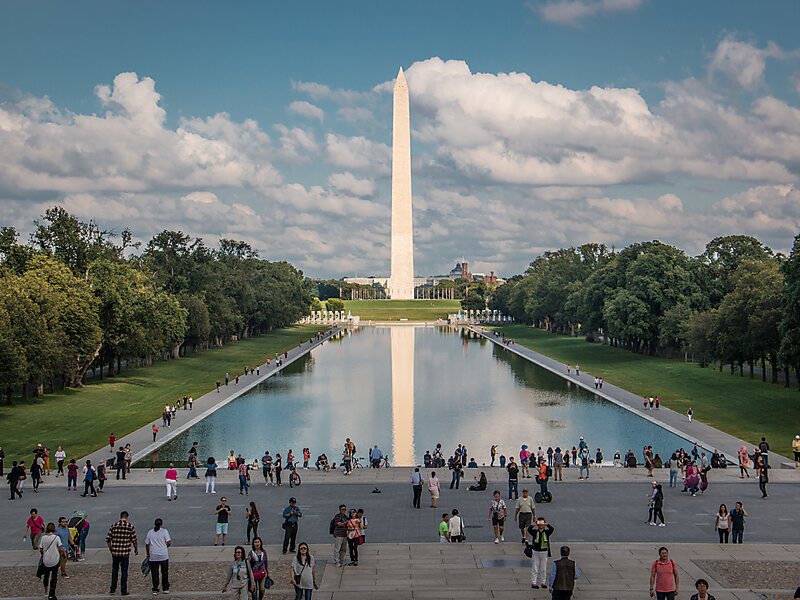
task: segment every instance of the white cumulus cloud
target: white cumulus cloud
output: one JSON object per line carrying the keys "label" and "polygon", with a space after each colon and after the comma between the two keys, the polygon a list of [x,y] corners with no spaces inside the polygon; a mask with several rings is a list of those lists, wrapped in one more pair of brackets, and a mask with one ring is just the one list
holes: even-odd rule
{"label": "white cumulus cloud", "polygon": [[319,107],[307,101],[293,101],[289,106],[290,111],[305,118],[318,120],[321,121],[324,119],[324,111]]}
{"label": "white cumulus cloud", "polygon": [[543,20],[562,25],[577,25],[589,18],[602,14],[637,10],[644,0],[553,0],[542,2],[530,2],[529,6],[540,15]]}

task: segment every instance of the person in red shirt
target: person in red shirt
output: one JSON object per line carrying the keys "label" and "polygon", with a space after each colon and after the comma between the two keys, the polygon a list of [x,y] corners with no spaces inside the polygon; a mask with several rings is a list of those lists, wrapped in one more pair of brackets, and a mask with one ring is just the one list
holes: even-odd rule
{"label": "person in red shirt", "polygon": [[109,437],[108,442],[109,440],[110,452],[112,452],[113,454],[115,446],[116,438],[113,432],[112,432]]}
{"label": "person in red shirt", "polygon": [[674,600],[678,594],[679,586],[679,573],[675,562],[670,558],[666,546],[659,548],[659,556],[658,560],[654,561],[651,567],[650,584],[650,597],[657,597],[657,600]]}
{"label": "person in red shirt", "polygon": [[39,542],[45,529],[45,523],[42,517],[38,513],[37,508],[30,509],[30,516],[26,523],[23,541],[29,536],[33,549],[37,550],[39,546]]}
{"label": "person in red shirt", "polygon": [[170,501],[174,499],[177,500],[177,485],[178,473],[173,463],[170,463],[165,475],[165,480],[167,496],[168,500]]}
{"label": "person in red shirt", "polygon": [[153,443],[154,441],[155,443],[158,432],[159,429],[157,425],[154,423],[152,426]]}

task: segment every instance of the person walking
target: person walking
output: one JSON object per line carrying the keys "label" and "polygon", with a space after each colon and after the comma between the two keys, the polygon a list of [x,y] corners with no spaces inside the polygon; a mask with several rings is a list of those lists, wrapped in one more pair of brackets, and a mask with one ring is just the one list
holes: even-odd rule
{"label": "person walking", "polygon": [[[794,457],[795,469],[800,468],[800,435],[796,435],[792,442],[792,448]],[[2,459],[0,459],[0,475],[2,475]]]}
{"label": "person walking", "polygon": [[417,509],[421,509],[421,495],[424,481],[420,471],[419,467],[416,467],[410,478],[412,486],[413,495],[412,506]]}
{"label": "person walking", "polygon": [[39,549],[39,542],[45,531],[46,526],[43,518],[38,514],[38,510],[35,508],[30,509],[30,516],[27,520],[23,534],[23,541],[24,543],[29,536],[33,551]]}
{"label": "person walking", "polygon": [[[652,525],[657,525],[660,527],[666,527],[663,511],[663,502],[664,498],[663,489],[661,484],[656,484],[653,496],[653,518]],[[658,519],[660,519],[662,523],[657,523]]]}
{"label": "person walking", "polygon": [[693,419],[693,409],[690,407],[689,407],[686,414],[687,416],[688,422],[691,423]]}
{"label": "person walking", "polygon": [[255,502],[251,501],[248,507],[245,508],[245,513],[247,524],[247,543],[250,544],[251,532],[254,538],[258,537],[258,527],[260,520],[260,516],[257,508]]}
{"label": "person walking", "polygon": [[431,498],[431,508],[437,508],[440,495],[441,484],[437,476],[436,477],[436,472],[432,471],[430,476],[427,481],[427,485]]}
{"label": "person walking", "polygon": [[532,523],[533,518],[535,514],[535,505],[533,497],[530,496],[527,488],[522,489],[522,496],[516,500],[515,512],[514,519],[518,524],[521,533],[522,543],[527,545],[528,533],[528,529]]}
{"label": "person walking", "polygon": [[767,485],[769,481],[768,471],[770,467],[766,464],[762,463],[758,470],[758,474],[759,488],[762,494],[762,499],[766,499],[768,497],[767,490]]}
{"label": "person walking", "polygon": [[61,557],[60,566],[61,577],[69,580],[69,576],[66,571],[67,559],[70,550],[72,550],[76,557],[79,555],[78,548],[74,540],[71,535],[68,525],[68,521],[66,517],[59,517],[55,532],[60,539],[65,552]]}
{"label": "person walking", "polygon": [[692,595],[689,600],[715,600],[715,597],[709,593],[708,594],[709,585],[707,580],[701,578],[695,582],[695,586],[697,593]]}
{"label": "person walking", "polygon": [[222,590],[223,595],[230,589],[233,597],[239,600],[247,600],[249,594],[253,592],[255,588],[250,563],[246,558],[245,549],[241,546],[236,546],[234,552],[233,560],[229,566],[226,582]]}
{"label": "person walking", "polygon": [[551,555],[550,550],[550,536],[554,533],[554,528],[543,518],[538,518],[536,524],[529,527],[529,533],[531,536],[531,556],[532,560],[531,577],[531,587],[534,589],[542,588],[547,589],[546,577],[547,575],[547,558]]}
{"label": "person walking", "polygon": [[116,436],[112,431],[109,436],[108,440],[110,451],[113,455],[116,440]]}
{"label": "person walking", "polygon": [[715,517],[715,522],[714,526],[719,536],[719,544],[728,543],[731,524],[731,517],[724,503],[720,505],[718,512]]}
{"label": "person walking", "polygon": [[97,466],[96,471],[96,475],[98,483],[98,487],[97,489],[98,493],[104,493],[104,485],[108,478],[106,466],[101,460]]}
{"label": "person walking", "polygon": [[769,445],[764,436],[759,444],[759,448],[762,464],[762,465],[767,466],[769,465]]}
{"label": "person walking", "polygon": [[177,491],[177,485],[178,473],[173,463],[169,463],[169,466],[165,473],[165,477],[166,493],[168,501],[177,500],[178,496]]}
{"label": "person walking", "polygon": [[92,497],[96,497],[97,493],[94,486],[94,482],[96,478],[96,473],[95,469],[92,465],[90,460],[87,460],[83,469],[84,481],[84,492],[81,497],[86,497],[90,490]]}
{"label": "person walking", "polygon": [[56,594],[59,566],[66,553],[61,540],[55,533],[56,528],[55,524],[51,522],[46,525],[45,531],[40,540],[38,548],[41,556],[41,566],[37,572],[37,576],[40,572],[42,576],[42,582],[49,600],[56,600]]}
{"label": "person walking", "polygon": [[518,484],[519,470],[512,456],[506,469],[508,473],[508,499],[511,500],[513,492],[515,500],[519,498],[518,489]]}
{"label": "person walking", "polygon": [[740,543],[739,544],[743,543],[743,535],[745,527],[745,519],[748,515],[741,502],[736,502],[734,508],[730,513],[731,530],[732,544]]}
{"label": "person walking", "polygon": [[209,493],[216,494],[215,487],[217,475],[217,466],[214,457],[208,457],[206,465],[205,480],[206,478],[205,491],[207,495]]}
{"label": "person walking", "polygon": [[567,545],[560,548],[560,559],[552,563],[548,579],[548,584],[552,591],[552,600],[571,600],[574,589],[575,580],[580,578],[581,574],[579,568],[575,562],[569,559],[570,549]]}
{"label": "person walking", "polygon": [[112,557],[112,566],[110,594],[115,594],[119,580],[121,595],[128,595],[128,571],[131,548],[133,548],[134,554],[138,557],[138,542],[135,528],[129,521],[129,515],[127,511],[121,511],[119,520],[110,527],[106,537],[106,542]]}
{"label": "person walking", "polygon": [[444,544],[449,542],[449,513],[442,513],[442,519],[438,527],[439,539],[440,544]]}
{"label": "person walking", "polygon": [[345,566],[345,557],[347,549],[347,522],[348,518],[346,505],[343,504],[339,506],[339,512],[333,518],[330,523],[329,531],[334,539],[334,564],[337,568]]}
{"label": "person walking", "polygon": [[450,489],[459,489],[460,481],[463,474],[463,467],[460,458],[460,456],[456,455],[450,459],[449,463],[449,467],[452,471],[452,477],[450,487]]}
{"label": "person walking", "polygon": [[116,470],[116,479],[119,480],[120,478],[121,473],[123,481],[126,477],[125,460],[125,449],[121,446],[117,449],[116,456],[115,466]]}
{"label": "person walking", "polygon": [[160,518],[155,519],[153,528],[147,532],[145,540],[145,546],[147,559],[150,567],[150,571],[153,595],[159,594],[159,584],[166,595],[169,591],[170,587],[169,578],[169,553],[168,549],[171,545],[172,540],[168,530],[163,527],[163,520]]}
{"label": "person walking", "polygon": [[679,571],[674,561],[669,556],[667,547],[659,547],[659,558],[652,563],[650,578],[650,597],[655,597],[659,600],[674,600],[679,592]]}
{"label": "person walking", "polygon": [[247,556],[254,581],[254,588],[252,596],[252,600],[263,600],[267,586],[267,581],[269,578],[269,569],[267,553],[261,538],[257,536],[253,538],[251,549]]}
{"label": "person walking", "polygon": [[214,546],[218,545],[221,536],[222,545],[225,545],[227,537],[229,525],[229,518],[232,511],[231,507],[227,504],[227,500],[224,496],[220,498],[220,503],[215,509],[212,514],[217,516],[215,532]]}
{"label": "person walking", "polygon": [[668,462],[669,472],[669,487],[671,488],[677,486],[678,478],[679,466],[677,454],[673,452]]}
{"label": "person walking", "polygon": [[19,486],[20,477],[24,476],[24,471],[18,465],[17,461],[12,461],[12,467],[6,477],[9,485],[11,495],[10,500],[15,500],[17,496],[22,499],[23,493]]}
{"label": "person walking", "polygon": [[315,566],[315,561],[309,550],[308,544],[302,541],[298,548],[297,555],[292,559],[291,566],[291,581],[295,591],[295,600],[311,600],[313,591],[318,588]]}
{"label": "person walking", "polygon": [[464,533],[464,522],[457,509],[453,509],[448,522],[448,538],[451,543],[461,543],[465,541],[466,537]]}
{"label": "person walking", "polygon": [[500,491],[496,489],[493,493],[493,499],[490,505],[488,518],[491,522],[493,527],[495,536],[494,543],[504,542],[504,526],[508,513],[506,503],[502,500]]}
{"label": "person walking", "polygon": [[246,463],[242,463],[238,465],[238,474],[240,490],[240,495],[249,495],[250,476],[249,471],[249,467]]}
{"label": "person walking", "polygon": [[77,486],[78,466],[76,461],[73,457],[68,465],[67,470],[68,491],[77,491]]}
{"label": "person walking", "polygon": [[293,497],[289,499],[289,505],[283,509],[282,516],[284,520],[282,526],[284,530],[284,536],[282,549],[282,553],[294,552],[299,524],[299,518],[302,518],[302,513],[297,506],[297,499]]}
{"label": "person walking", "polygon": [[[66,459],[66,453],[61,445],[59,445],[55,453],[55,457],[57,465],[57,472],[56,477],[64,477],[64,463]],[[2,475],[2,471],[0,469],[0,475]]]}
{"label": "person walking", "polygon": [[347,540],[350,559],[350,564],[353,566],[358,566],[358,547],[360,543],[361,529],[361,520],[360,520],[356,509],[351,509],[349,513],[349,517],[346,525],[347,529]]}

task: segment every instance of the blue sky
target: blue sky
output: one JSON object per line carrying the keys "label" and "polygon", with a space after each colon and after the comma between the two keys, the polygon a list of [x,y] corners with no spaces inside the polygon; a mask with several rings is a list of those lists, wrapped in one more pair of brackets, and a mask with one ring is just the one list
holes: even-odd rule
{"label": "blue sky", "polygon": [[0,220],[25,232],[43,207],[56,203],[114,229],[129,225],[142,240],[164,228],[180,228],[214,243],[219,236],[245,238],[269,258],[292,260],[312,276],[386,272],[388,265],[388,191],[391,97],[385,90],[400,65],[409,70],[413,130],[416,255],[419,274],[444,271],[462,254],[480,269],[513,275],[542,250],[594,240],[617,245],[657,237],[696,254],[714,235],[748,232],[783,250],[800,230],[797,179],[800,168],[800,47],[796,34],[800,5],[795,2],[657,2],[650,0],[554,0],[550,2],[291,2],[4,2],[0,10]]}

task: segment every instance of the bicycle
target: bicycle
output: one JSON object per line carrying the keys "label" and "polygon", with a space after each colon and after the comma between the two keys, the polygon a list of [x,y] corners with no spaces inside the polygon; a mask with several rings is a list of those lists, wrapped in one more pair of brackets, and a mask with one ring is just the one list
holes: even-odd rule
{"label": "bicycle", "polygon": [[379,465],[382,468],[388,468],[391,466],[389,461],[389,457],[388,455],[384,455]]}
{"label": "bicycle", "polygon": [[358,468],[359,469],[364,467],[364,465],[360,462],[364,460],[364,457],[359,457],[353,456],[351,460],[351,468],[354,469]]}
{"label": "bicycle", "polygon": [[300,476],[297,470],[297,462],[289,463],[285,468],[290,469],[289,482],[290,488],[296,487],[301,485],[302,481]]}

